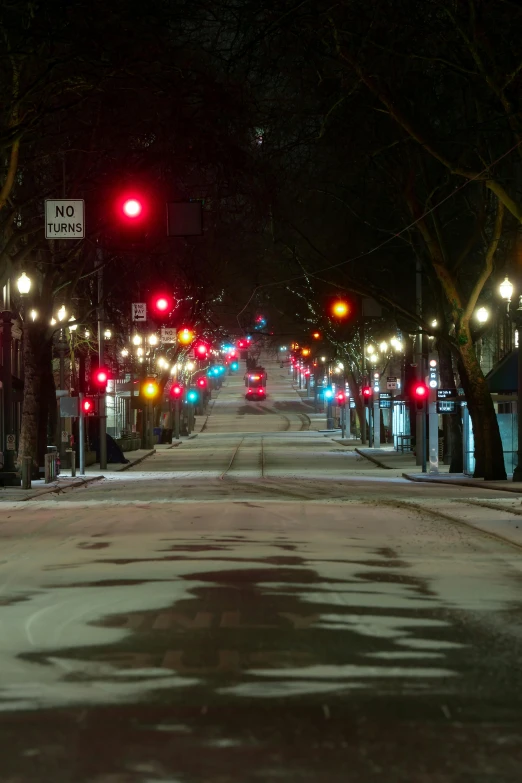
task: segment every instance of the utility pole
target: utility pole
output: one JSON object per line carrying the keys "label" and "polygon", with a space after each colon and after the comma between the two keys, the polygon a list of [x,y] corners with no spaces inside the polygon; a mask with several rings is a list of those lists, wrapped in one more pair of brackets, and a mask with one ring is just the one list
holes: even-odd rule
{"label": "utility pole", "polygon": [[[360,329],[361,363],[361,386],[364,387],[367,382],[366,376],[365,355],[365,339],[364,316],[363,314]],[[361,444],[366,443],[367,434],[366,411],[366,407],[363,405],[363,411],[364,415],[360,423],[361,437]]]}
{"label": "utility pole", "polygon": [[[417,410],[416,417],[416,465],[425,465],[426,439],[426,411],[424,410]],[[415,344],[416,379],[420,383],[424,383],[423,336],[419,326],[419,330],[416,335]],[[422,264],[418,257],[416,263],[416,314],[420,320],[422,317]]]}
{"label": "utility pole", "polygon": [[[99,367],[103,367],[104,361],[104,309],[103,298],[104,294],[103,289],[103,251],[101,247],[98,247],[96,256],[97,276],[98,291],[97,304],[98,340]],[[100,462],[100,470],[107,470],[107,450],[106,427],[106,388],[99,395],[99,440]]]}

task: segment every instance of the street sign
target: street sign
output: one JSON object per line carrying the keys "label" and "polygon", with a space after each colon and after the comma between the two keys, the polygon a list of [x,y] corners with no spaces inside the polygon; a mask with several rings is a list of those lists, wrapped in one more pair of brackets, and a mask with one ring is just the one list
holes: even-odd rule
{"label": "street sign", "polygon": [[393,376],[388,376],[387,378],[387,382],[386,386],[388,390],[393,390],[397,389],[397,377]]}
{"label": "street sign", "polygon": [[16,436],[13,434],[7,434],[6,439],[6,449],[12,451],[16,450],[15,449],[16,441]]}
{"label": "street sign", "polygon": [[437,400],[457,400],[459,395],[456,388],[451,389],[445,388],[438,388],[437,391]]}
{"label": "street sign", "polygon": [[380,392],[379,395],[379,408],[391,408],[392,404],[392,395],[388,392]]}
{"label": "street sign", "polygon": [[45,199],[45,238],[64,239],[75,239],[84,238],[85,234],[85,203],[83,199],[72,200],[70,199]]}
{"label": "street sign", "polygon": [[64,396],[59,397],[60,403],[60,418],[77,417],[79,414],[79,397]]}
{"label": "street sign", "polygon": [[457,414],[457,402],[454,400],[437,400],[437,414]]}
{"label": "street sign", "polygon": [[68,443],[69,441],[69,433],[66,431],[62,431],[61,434],[61,442],[64,443]]}
{"label": "street sign", "polygon": [[147,308],[146,303],[132,303],[132,321],[137,322],[145,322],[147,319]]}
{"label": "street sign", "polygon": [[176,341],[177,330],[174,328],[170,328],[162,327],[160,332],[161,338],[162,343],[175,343]]}

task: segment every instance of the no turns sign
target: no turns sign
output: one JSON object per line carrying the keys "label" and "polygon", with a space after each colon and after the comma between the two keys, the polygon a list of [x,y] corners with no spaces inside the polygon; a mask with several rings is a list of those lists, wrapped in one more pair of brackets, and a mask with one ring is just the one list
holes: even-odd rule
{"label": "no turns sign", "polygon": [[77,200],[63,199],[59,200],[45,199],[45,237],[58,239],[73,238],[75,239],[84,238],[85,234],[84,205],[84,200]]}

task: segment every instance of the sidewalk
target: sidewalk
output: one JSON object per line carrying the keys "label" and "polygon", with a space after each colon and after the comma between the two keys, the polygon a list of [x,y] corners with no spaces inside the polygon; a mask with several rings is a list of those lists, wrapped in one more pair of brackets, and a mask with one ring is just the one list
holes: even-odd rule
{"label": "sidewalk", "polygon": [[46,485],[43,479],[32,481],[32,488],[26,491],[20,487],[0,487],[0,504],[3,502],[22,502],[34,499],[38,497],[52,493],[59,493],[66,489],[81,487],[86,485],[103,479],[103,475],[77,476],[71,479],[70,475],[60,475],[56,481]]}
{"label": "sidewalk", "polygon": [[20,487],[0,487],[0,502],[22,502],[55,492],[60,492],[66,489],[77,488],[96,481],[103,480],[105,473],[124,471],[138,464],[157,451],[175,448],[182,441],[172,444],[157,444],[152,450],[142,449],[124,453],[129,462],[124,464],[119,463],[109,464],[106,470],[101,471],[99,463],[88,466],[84,476],[78,475],[78,467],[76,477],[72,477],[68,468],[63,469],[56,481],[46,484],[43,479],[33,480],[31,490],[25,490]]}
{"label": "sidewalk", "polygon": [[[463,486],[504,491],[522,494],[522,482],[502,481],[485,481],[481,479],[475,479],[462,473],[449,473],[449,466],[439,462],[439,474],[422,473],[420,466],[416,465],[416,459],[414,454],[410,452],[403,453],[395,451],[390,445],[389,447],[377,448],[356,447],[355,451],[378,466],[386,470],[392,470],[411,481],[417,482],[451,484]],[[351,445],[351,441],[339,441],[346,445]]]}

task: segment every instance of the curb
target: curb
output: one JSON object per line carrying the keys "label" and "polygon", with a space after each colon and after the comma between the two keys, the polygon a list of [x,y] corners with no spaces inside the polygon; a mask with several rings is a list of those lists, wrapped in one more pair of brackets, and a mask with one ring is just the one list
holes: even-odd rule
{"label": "curb", "polygon": [[76,477],[80,479],[78,480],[62,486],[58,485],[51,485],[48,487],[36,492],[28,497],[23,497],[13,502],[27,502],[47,494],[61,492],[67,489],[73,489],[77,487],[81,487],[94,482],[102,480],[104,478],[103,474],[102,475],[85,478]]}
{"label": "curb", "polygon": [[371,455],[366,454],[358,448],[354,447],[355,452],[356,452],[361,456],[366,459],[367,459],[375,464],[379,467],[383,469],[393,469],[381,462]]}
{"label": "curb", "polygon": [[421,483],[429,483],[446,484],[492,490],[504,492],[509,492],[517,494],[522,494],[520,489],[516,487],[511,487],[507,482],[505,486],[500,486],[489,482],[485,482],[480,479],[462,479],[424,478],[415,474],[402,473],[403,477],[410,481]]}
{"label": "curb", "polygon": [[123,467],[122,467],[120,471],[115,471],[118,472],[123,472],[140,463],[147,458],[152,455],[156,453],[156,449],[152,449],[151,451],[137,459],[133,461],[129,461],[129,463]]}

